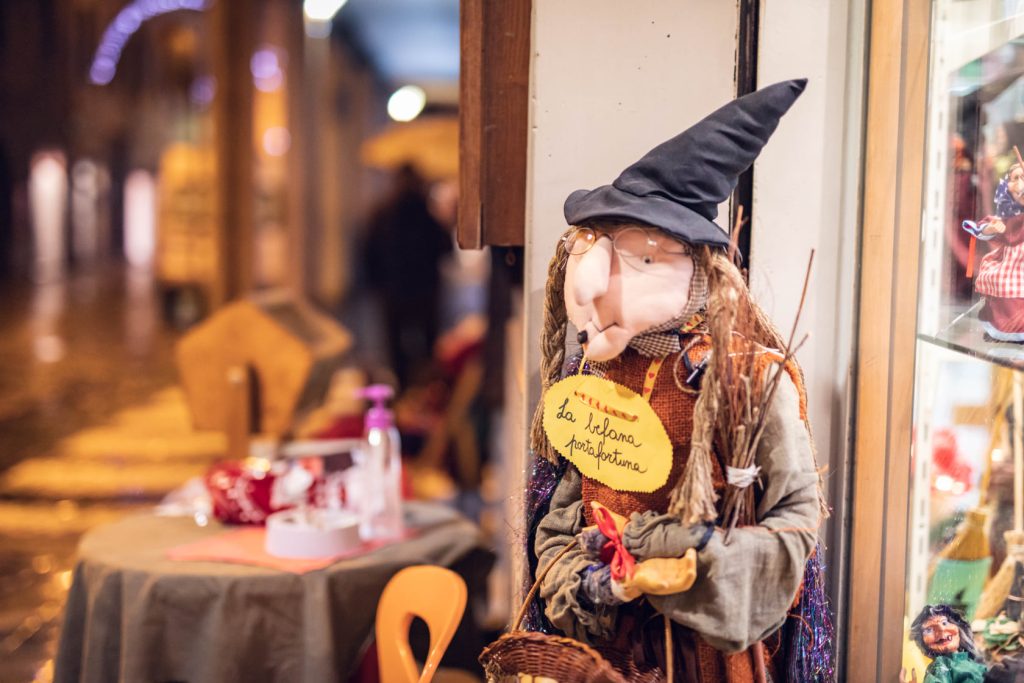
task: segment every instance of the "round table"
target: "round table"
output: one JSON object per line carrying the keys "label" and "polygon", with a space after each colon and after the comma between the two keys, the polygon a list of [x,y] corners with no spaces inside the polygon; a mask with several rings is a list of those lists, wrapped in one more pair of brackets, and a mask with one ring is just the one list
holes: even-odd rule
{"label": "round table", "polygon": [[494,557],[484,548],[477,527],[453,510],[437,505],[410,502],[406,507],[407,526],[420,532],[410,539],[302,575],[248,565],[211,562],[177,562],[165,558],[166,550],[225,531],[223,525],[197,526],[192,519],[136,515],[93,530],[82,538],[55,664],[55,683],[170,682],[197,683],[255,682],[322,683],[344,680],[356,663],[373,630],[377,600],[390,577],[405,566],[431,563],[456,568],[473,584],[481,585]]}

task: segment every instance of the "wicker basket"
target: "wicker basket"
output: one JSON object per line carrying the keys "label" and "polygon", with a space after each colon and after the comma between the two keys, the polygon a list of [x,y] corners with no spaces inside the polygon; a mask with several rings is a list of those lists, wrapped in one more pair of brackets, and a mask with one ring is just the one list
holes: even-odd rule
{"label": "wicker basket", "polygon": [[515,683],[521,674],[552,679],[560,683],[659,683],[667,679],[660,668],[638,670],[632,661],[619,661],[614,653],[609,653],[616,666],[595,649],[572,638],[520,630],[528,606],[532,601],[547,571],[576,544],[572,543],[565,548],[537,578],[512,624],[512,629],[485,648],[479,658],[489,683]]}
{"label": "wicker basket", "polygon": [[554,679],[560,683],[626,683],[628,679],[613,668],[611,664],[594,649],[574,639],[526,631],[513,631],[504,635],[484,649],[480,657],[488,681],[493,683],[516,680],[521,673]]}

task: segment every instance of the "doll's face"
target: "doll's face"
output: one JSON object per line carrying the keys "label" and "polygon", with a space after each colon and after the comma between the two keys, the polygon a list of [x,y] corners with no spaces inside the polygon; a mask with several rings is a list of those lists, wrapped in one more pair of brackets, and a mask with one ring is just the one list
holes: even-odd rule
{"label": "doll's face", "polygon": [[960,644],[960,634],[957,625],[944,616],[932,616],[922,624],[922,639],[927,649],[937,654],[950,654],[959,650]]}
{"label": "doll's face", "polygon": [[1019,204],[1024,204],[1024,171],[1019,164],[1015,164],[1012,168],[1008,176],[1008,181],[1007,188],[1012,198]]}
{"label": "doll's face", "polygon": [[620,354],[634,336],[680,315],[687,304],[694,265],[687,246],[653,228],[626,225],[606,228],[577,228],[566,235],[566,246],[570,255],[567,263],[564,296],[568,317],[579,331],[588,333],[585,348],[587,358],[596,361],[610,360]]}

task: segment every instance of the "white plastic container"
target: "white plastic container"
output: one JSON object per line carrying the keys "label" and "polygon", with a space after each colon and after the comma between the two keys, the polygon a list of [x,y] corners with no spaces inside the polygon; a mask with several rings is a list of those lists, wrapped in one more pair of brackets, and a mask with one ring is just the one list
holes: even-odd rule
{"label": "white plastic container", "polygon": [[267,516],[265,548],[267,553],[276,557],[293,558],[321,558],[342,555],[361,546],[362,542],[359,532],[360,520],[358,516],[350,512],[339,510],[286,510]]}

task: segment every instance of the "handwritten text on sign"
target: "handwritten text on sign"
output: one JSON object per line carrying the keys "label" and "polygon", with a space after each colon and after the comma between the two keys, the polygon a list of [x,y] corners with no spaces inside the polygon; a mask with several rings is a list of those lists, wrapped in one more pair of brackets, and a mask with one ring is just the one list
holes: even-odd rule
{"label": "handwritten text on sign", "polygon": [[543,425],[548,438],[558,453],[574,464],[583,475],[619,491],[653,492],[666,484],[672,463],[672,446],[662,423],[648,402],[630,389],[600,377],[573,375],[551,386],[545,394]]}

